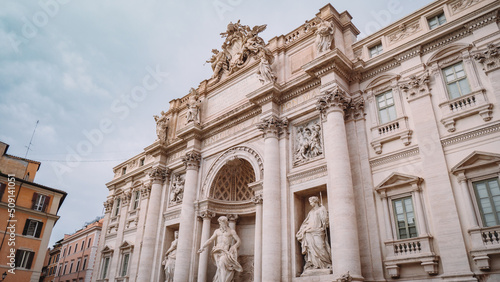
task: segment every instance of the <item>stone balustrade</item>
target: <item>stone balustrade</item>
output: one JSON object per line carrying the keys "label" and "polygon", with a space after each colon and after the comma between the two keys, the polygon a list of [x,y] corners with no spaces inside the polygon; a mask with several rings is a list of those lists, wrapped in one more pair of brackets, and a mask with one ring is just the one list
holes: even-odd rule
{"label": "stone balustrade", "polygon": [[484,121],[489,121],[492,117],[492,109],[493,105],[487,101],[484,90],[479,90],[471,93],[439,104],[443,117],[440,122],[446,127],[449,132],[455,132],[455,124],[457,120],[473,115],[478,114],[482,117]]}
{"label": "stone balustrade", "polygon": [[471,254],[476,265],[480,270],[486,271],[490,270],[490,255],[500,254],[500,226],[493,226],[495,227],[478,228],[474,229],[470,229],[469,232],[471,243]]}

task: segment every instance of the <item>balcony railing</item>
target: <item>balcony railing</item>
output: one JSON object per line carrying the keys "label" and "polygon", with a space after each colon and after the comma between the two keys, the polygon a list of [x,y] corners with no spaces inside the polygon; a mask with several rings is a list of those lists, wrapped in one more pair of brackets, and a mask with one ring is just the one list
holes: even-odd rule
{"label": "balcony railing", "polygon": [[446,127],[449,132],[455,132],[455,122],[460,119],[473,115],[478,114],[482,117],[484,121],[489,121],[492,117],[492,109],[493,105],[487,101],[486,95],[484,90],[479,90],[463,96],[444,102],[439,105],[442,115],[441,123]]}
{"label": "balcony railing", "polygon": [[429,275],[434,275],[438,274],[438,258],[434,253],[432,249],[432,237],[428,236],[423,236],[421,237],[391,241],[385,242],[386,251],[385,266],[392,278],[399,278],[399,270],[404,264],[419,263]]}
{"label": "balcony railing", "polygon": [[475,262],[477,267],[481,270],[486,271],[490,270],[490,255],[500,254],[500,226],[494,226],[492,227],[481,228],[473,229],[469,230],[470,237],[471,241],[471,254]]}
{"label": "balcony railing", "polygon": [[379,125],[371,128],[372,138],[371,144],[376,153],[378,154],[382,153],[382,148],[383,144],[393,140],[400,139],[406,147],[411,143],[411,138],[412,132],[408,126],[407,117],[402,117],[397,119],[390,122]]}

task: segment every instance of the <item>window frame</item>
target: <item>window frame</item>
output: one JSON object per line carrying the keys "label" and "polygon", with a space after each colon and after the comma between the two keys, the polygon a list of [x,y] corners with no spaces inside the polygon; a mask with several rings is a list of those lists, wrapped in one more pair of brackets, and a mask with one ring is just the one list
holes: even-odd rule
{"label": "window frame", "polygon": [[133,203],[132,210],[137,210],[139,208],[140,204],[140,189],[139,191],[138,189],[134,191],[134,199]]}
{"label": "window frame", "polygon": [[[26,220],[22,235],[36,238],[40,238],[41,237],[44,223],[42,221],[28,218]],[[32,223],[36,223],[36,225],[32,230],[32,234],[27,233],[30,231],[31,225]]]}
{"label": "window frame", "polygon": [[[447,23],[447,19],[445,14],[444,11],[439,12],[441,13],[437,13],[433,15],[426,18],[429,30],[433,30]],[[437,25],[436,24],[433,28],[431,25],[431,20],[433,20],[436,19]],[[441,22],[439,18],[441,17],[439,16],[443,16],[444,20],[444,22]]]}
{"label": "window frame", "polygon": [[119,215],[121,200],[120,196],[119,198],[118,196],[115,200],[115,206],[113,212],[113,217],[117,217]]}
{"label": "window frame", "polygon": [[102,265],[100,275],[99,275],[101,279],[107,279],[109,274],[109,267],[111,263],[111,255],[105,255],[107,256],[103,256],[102,261]]}
{"label": "window frame", "polygon": [[[373,58],[383,53],[384,50],[382,42],[377,42],[379,43],[374,44],[369,47],[367,47],[368,51],[369,58]],[[376,53],[371,51],[374,50],[376,51]]]}
{"label": "window frame", "polygon": [[[470,83],[468,79],[469,75],[466,70],[463,60],[461,60],[443,66],[441,67],[441,71],[444,82],[446,93],[447,91],[447,96],[448,100],[452,100],[457,99],[470,94],[475,91],[473,91]],[[460,78],[456,78],[452,81],[448,81],[447,76],[445,72],[448,68],[453,70],[453,74],[456,76],[455,66],[458,66],[456,65],[461,65],[463,73],[465,74],[465,76]],[[456,86],[458,90],[459,94],[457,97],[453,97],[450,89],[450,85],[456,85]],[[468,88],[469,92],[464,94],[462,89],[461,86],[460,81],[462,81],[465,80],[465,82]]]}
{"label": "window frame", "polygon": [[[378,121],[380,125],[392,122],[398,119],[398,115],[396,107],[395,99],[394,94],[392,89],[374,95],[377,111],[377,115]],[[386,109],[388,114],[389,120],[387,121],[382,121],[382,116],[381,114],[384,110],[384,114]],[[384,100],[386,104],[383,108],[380,108],[379,103],[379,97],[382,97],[380,96],[384,96]],[[390,93],[391,94],[392,104],[387,106],[387,102],[388,98],[386,98],[386,95]],[[390,109],[392,109],[395,116],[391,120],[389,108]]]}
{"label": "window frame", "polygon": [[[393,221],[393,225],[397,240],[402,240],[415,238],[419,238],[419,231],[417,225],[417,219],[413,197],[411,194],[407,195],[402,194],[401,197],[397,197],[391,198],[391,210]],[[413,211],[413,227],[415,228],[416,236],[411,236],[410,228],[407,215],[406,207],[403,202],[404,215],[405,217],[405,228],[408,237],[404,238],[401,238],[400,230],[397,217],[398,216],[395,205],[396,201],[403,201],[407,199],[410,199]]]}
{"label": "window frame", "polygon": [[21,249],[17,249],[16,252],[15,268],[27,269],[31,269],[33,260],[36,253],[30,250]]}

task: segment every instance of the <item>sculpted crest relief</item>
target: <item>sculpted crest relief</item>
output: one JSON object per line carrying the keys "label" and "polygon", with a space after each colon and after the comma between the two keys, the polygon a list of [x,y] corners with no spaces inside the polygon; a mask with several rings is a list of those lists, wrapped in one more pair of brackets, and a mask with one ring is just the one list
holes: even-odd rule
{"label": "sculpted crest relief", "polygon": [[226,38],[221,48],[222,52],[216,49],[212,50],[213,56],[206,62],[210,63],[214,72],[210,82],[212,84],[217,83],[221,78],[223,74],[229,75],[246,66],[252,57],[260,61],[260,64],[257,73],[261,82],[275,81],[277,79],[271,69],[271,65],[274,61],[274,57],[269,49],[265,45],[264,40],[257,35],[266,29],[266,25],[258,25],[251,28],[246,25],[241,25],[240,21],[228,24],[226,32],[221,33],[222,38]]}

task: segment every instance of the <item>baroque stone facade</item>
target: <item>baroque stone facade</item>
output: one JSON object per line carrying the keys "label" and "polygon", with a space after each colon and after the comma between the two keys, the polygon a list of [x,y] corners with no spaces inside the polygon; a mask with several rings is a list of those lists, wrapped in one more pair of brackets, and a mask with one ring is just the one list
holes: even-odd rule
{"label": "baroque stone facade", "polygon": [[[259,35],[267,25],[248,26],[240,21],[228,24],[220,50],[214,49],[211,60],[213,75],[183,97],[170,102],[170,108],[155,117],[158,139],[133,158],[115,167],[115,178],[107,184],[110,193],[105,203],[106,214],[92,281],[173,281],[191,281],[210,281],[215,277],[233,277],[234,281],[389,281],[399,279],[406,281],[500,281],[500,187],[500,125],[499,2],[491,0],[439,0],[357,42],[358,29],[352,24],[349,12],[339,13],[329,4],[290,33],[274,37],[267,44]],[[214,266],[212,259],[225,262]]]}

